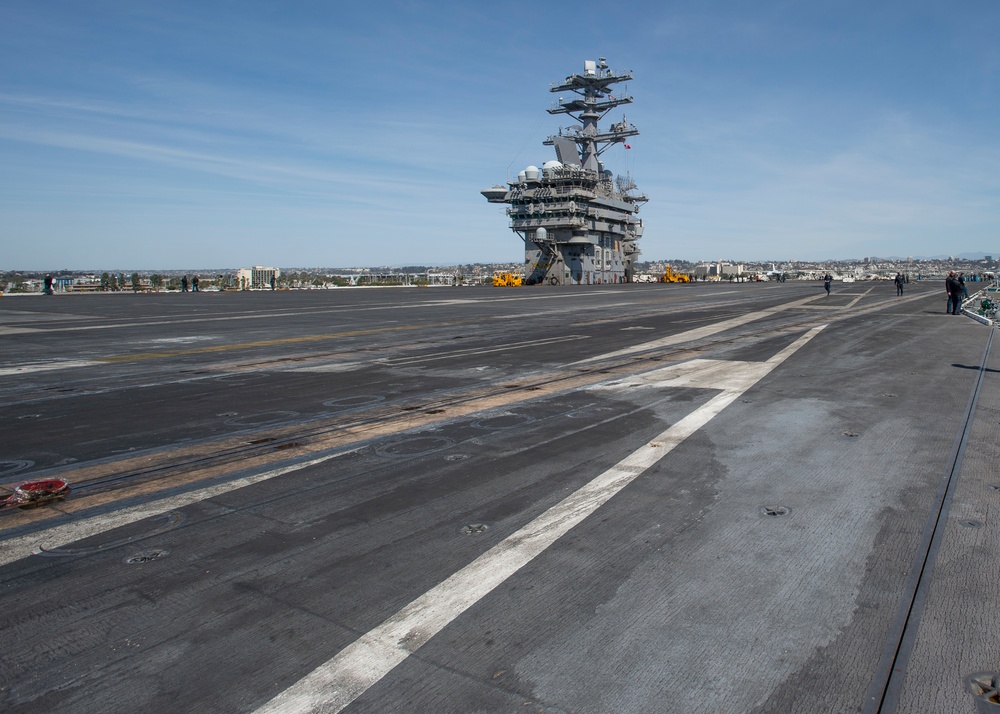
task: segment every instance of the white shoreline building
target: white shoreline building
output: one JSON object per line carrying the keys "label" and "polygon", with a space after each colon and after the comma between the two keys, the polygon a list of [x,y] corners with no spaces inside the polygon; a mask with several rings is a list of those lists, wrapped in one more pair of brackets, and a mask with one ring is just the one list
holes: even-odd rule
{"label": "white shoreline building", "polygon": [[254,266],[251,268],[240,268],[237,272],[236,276],[238,285],[241,290],[252,289],[271,289],[275,286],[277,279],[281,274],[280,269],[275,267]]}

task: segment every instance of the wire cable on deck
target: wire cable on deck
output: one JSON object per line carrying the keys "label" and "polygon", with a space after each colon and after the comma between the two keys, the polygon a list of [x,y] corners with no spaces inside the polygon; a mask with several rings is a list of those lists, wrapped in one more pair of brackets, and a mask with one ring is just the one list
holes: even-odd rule
{"label": "wire cable on deck", "polygon": [[944,536],[944,530],[961,467],[986,369],[994,333],[992,329],[987,341],[977,377],[967,407],[965,417],[953,450],[953,454],[935,497],[936,506],[930,514],[909,572],[898,610],[890,626],[886,645],[865,699],[861,714],[889,714],[897,710],[907,667],[917,636],[920,620],[933,576],[934,565]]}

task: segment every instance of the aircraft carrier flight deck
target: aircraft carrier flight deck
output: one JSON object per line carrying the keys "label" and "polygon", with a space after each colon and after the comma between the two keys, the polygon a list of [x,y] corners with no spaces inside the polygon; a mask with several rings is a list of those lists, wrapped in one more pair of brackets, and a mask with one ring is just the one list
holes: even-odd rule
{"label": "aircraft carrier flight deck", "polygon": [[6,712],[337,712],[359,713],[986,712],[999,669],[1000,541],[1000,349],[992,351],[992,327],[946,313],[943,281],[911,282],[899,298],[890,282],[836,283],[828,298],[820,282],[392,289],[0,297],[0,499],[22,482],[64,479],[70,490],[57,500],[0,509],[0,709]]}

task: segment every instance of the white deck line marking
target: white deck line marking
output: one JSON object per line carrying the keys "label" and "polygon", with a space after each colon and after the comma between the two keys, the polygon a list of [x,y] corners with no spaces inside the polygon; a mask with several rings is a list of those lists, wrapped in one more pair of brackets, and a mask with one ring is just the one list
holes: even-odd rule
{"label": "white deck line marking", "polygon": [[[839,291],[833,294],[839,297],[848,296],[854,296],[854,299],[846,305],[827,305],[820,302],[804,305],[804,307],[821,310],[846,310],[851,308],[857,304],[862,298],[870,294],[875,289],[874,286],[861,293]],[[827,296],[817,296],[814,300],[825,300]]]}
{"label": "white deck line marking", "polygon": [[32,328],[13,326],[0,326],[0,335],[9,335],[30,333],[39,332],[39,330]]}
{"label": "white deck line marking", "polygon": [[29,363],[4,367],[0,367],[0,376],[7,376],[46,371],[50,371],[73,368],[102,365],[103,363],[97,361],[87,360],[66,360],[64,361],[58,361],[39,363]]}
{"label": "white deck line marking", "polygon": [[584,339],[588,339],[587,335],[568,335],[559,337],[506,344],[498,347],[457,349],[437,354],[394,358],[382,358],[361,362],[349,362],[322,364],[317,365],[284,369],[283,371],[301,373],[321,373],[354,371],[371,365],[386,366],[408,366],[416,364],[453,358],[460,356],[499,353],[516,349]]}
{"label": "white deck line marking", "polygon": [[725,360],[703,359],[699,358],[621,379],[589,387],[587,391],[627,391],[639,388],[691,387],[717,389],[727,381],[734,372],[744,375],[751,375],[765,367],[768,363]]}
{"label": "white deck line marking", "polygon": [[211,486],[186,493],[151,501],[108,514],[87,518],[50,528],[42,532],[21,536],[4,541],[0,539],[0,566],[4,565],[40,552],[57,548],[104,532],[195,503],[247,486],[258,483],[344,455],[344,450],[318,458],[232,481]]}
{"label": "white deck line marking", "polygon": [[377,361],[388,366],[403,366],[425,362],[447,359],[457,356],[463,356],[498,353],[527,347],[531,348],[539,346],[577,340],[588,339],[587,335],[568,335],[559,337],[526,341],[518,343],[510,343],[496,347],[482,348],[470,348],[450,351],[442,354],[414,356],[410,357],[389,358]]}
{"label": "white deck line marking", "polygon": [[782,304],[775,307],[717,322],[708,325],[672,335],[656,340],[640,344],[613,352],[581,360],[571,363],[566,366],[575,366],[609,358],[623,356],[691,341],[719,333],[791,308],[803,305],[816,298],[812,296]]}
{"label": "white deck line marking", "polygon": [[763,363],[738,362],[736,369],[718,372],[712,386],[722,392],[615,465],[408,605],[257,710],[255,714],[291,714],[301,712],[332,714],[341,711],[445,627],[605,503],[689,436],[695,433],[752,386],[814,337],[825,325],[813,329]]}
{"label": "white deck line marking", "polygon": [[849,309],[859,302],[861,298],[866,296],[874,290],[874,286],[873,286],[863,293],[860,294],[843,309]]}

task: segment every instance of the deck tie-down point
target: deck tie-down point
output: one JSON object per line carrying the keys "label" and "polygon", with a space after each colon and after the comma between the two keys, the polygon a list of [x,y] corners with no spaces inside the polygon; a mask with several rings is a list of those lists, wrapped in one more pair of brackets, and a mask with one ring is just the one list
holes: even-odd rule
{"label": "deck tie-down point", "polygon": [[1000,675],[996,672],[977,672],[965,677],[966,689],[975,696],[977,714],[997,714],[1000,710]]}
{"label": "deck tie-down point", "polygon": [[788,515],[792,512],[790,508],[783,506],[763,506],[760,510],[762,515],[770,517],[779,517]]}

